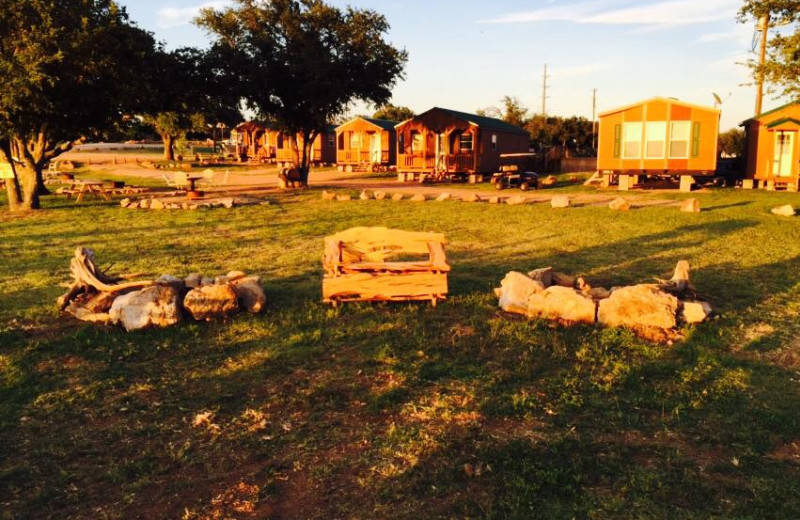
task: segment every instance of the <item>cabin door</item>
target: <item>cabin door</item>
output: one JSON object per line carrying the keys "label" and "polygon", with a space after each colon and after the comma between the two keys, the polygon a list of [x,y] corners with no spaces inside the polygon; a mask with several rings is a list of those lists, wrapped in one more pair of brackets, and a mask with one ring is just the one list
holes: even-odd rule
{"label": "cabin door", "polygon": [[382,161],[381,134],[379,133],[370,133],[370,151],[371,163],[376,164],[380,164]]}
{"label": "cabin door", "polygon": [[775,149],[773,169],[773,175],[778,176],[792,176],[792,170],[795,141],[795,132],[788,132],[780,131],[775,133]]}

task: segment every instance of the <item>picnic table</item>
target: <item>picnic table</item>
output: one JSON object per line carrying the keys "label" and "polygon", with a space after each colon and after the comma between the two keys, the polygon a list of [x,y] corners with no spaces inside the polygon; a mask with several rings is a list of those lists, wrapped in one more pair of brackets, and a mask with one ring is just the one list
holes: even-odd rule
{"label": "picnic table", "polygon": [[80,202],[84,196],[88,194],[98,198],[102,197],[105,201],[110,201],[109,192],[104,186],[104,182],[100,181],[81,179],[74,179],[69,183],[69,187],[64,191],[68,196],[72,194],[76,194],[76,202]]}

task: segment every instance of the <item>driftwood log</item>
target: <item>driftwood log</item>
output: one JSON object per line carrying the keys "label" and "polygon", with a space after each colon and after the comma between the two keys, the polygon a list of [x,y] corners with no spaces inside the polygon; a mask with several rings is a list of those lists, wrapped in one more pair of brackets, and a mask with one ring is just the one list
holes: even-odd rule
{"label": "driftwood log", "polygon": [[94,252],[90,249],[78,247],[70,263],[70,270],[73,280],[67,292],[58,298],[59,310],[63,311],[77,298],[82,295],[87,297],[96,293],[118,294],[125,291],[140,289],[154,284],[154,281],[141,281],[123,282],[124,277],[113,277],[102,270],[97,264]]}

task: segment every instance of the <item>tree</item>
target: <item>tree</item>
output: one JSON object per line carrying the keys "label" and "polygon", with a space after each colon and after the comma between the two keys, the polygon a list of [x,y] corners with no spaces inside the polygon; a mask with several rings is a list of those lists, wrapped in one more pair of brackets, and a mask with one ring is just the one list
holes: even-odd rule
{"label": "tree", "polygon": [[739,128],[733,128],[719,135],[718,144],[719,154],[730,157],[743,157],[745,149],[745,133],[743,129]]}
{"label": "tree", "polygon": [[175,143],[179,140],[184,139],[189,132],[204,132],[208,123],[224,122],[228,126],[235,124],[241,117],[237,109],[239,99],[234,89],[224,89],[224,80],[217,72],[217,56],[210,52],[205,52],[198,49],[186,47],[168,53],[160,48],[149,71],[150,99],[150,106],[143,117],[144,121],[152,126],[161,138],[164,145],[164,160],[175,161]]}
{"label": "tree", "polygon": [[768,85],[767,91],[774,94],[784,95],[796,100],[800,100],[800,26],[796,23],[800,21],[800,11],[797,0],[745,0],[739,14],[739,21],[743,23],[749,22],[753,19],[759,20],[768,15],[771,27],[792,24],[793,32],[779,31],[769,40],[766,60],[763,66],[757,61],[750,59],[748,63],[756,80],[762,78]]}
{"label": "tree", "polygon": [[140,72],[155,48],[152,36],[131,23],[124,9],[112,0],[0,0],[0,76],[4,80],[0,92],[0,150],[4,159],[13,165],[14,177],[6,182],[11,210],[38,209],[43,167],[49,161],[71,149],[75,143],[115,126],[126,108],[138,107],[141,101]]}
{"label": "tree", "polygon": [[268,121],[296,142],[296,160],[302,185],[307,185],[312,143],[330,121],[346,111],[348,104],[357,100],[378,106],[386,104],[391,97],[391,89],[402,76],[407,57],[407,52],[395,48],[383,39],[390,26],[385,17],[372,10],[349,8],[343,10],[328,5],[321,0],[273,0],[266,2],[247,0],[234,0],[233,6],[219,11],[212,8],[202,10],[196,23],[207,30],[213,39],[212,51],[227,58],[224,67],[232,85],[239,86],[247,105],[262,120]]}
{"label": "tree", "polygon": [[504,108],[502,119],[508,123],[519,127],[524,128],[528,120],[528,111],[516,97],[506,95],[502,100]]}
{"label": "tree", "polygon": [[388,103],[381,107],[373,114],[373,118],[391,121],[402,122],[412,118],[417,114],[409,108],[404,106],[395,106],[390,103]]}

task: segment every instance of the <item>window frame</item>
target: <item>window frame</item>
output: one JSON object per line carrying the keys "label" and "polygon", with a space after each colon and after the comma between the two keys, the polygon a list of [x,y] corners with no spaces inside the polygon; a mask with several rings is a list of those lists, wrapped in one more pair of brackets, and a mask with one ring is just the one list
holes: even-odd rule
{"label": "window frame", "polygon": [[497,151],[498,147],[498,143],[497,134],[492,134],[491,141],[491,151]]}
{"label": "window frame", "polygon": [[[690,154],[692,126],[691,121],[687,120],[675,121],[670,122],[669,135],[669,152],[668,157],[671,159],[676,159],[680,160],[689,159]],[[685,139],[675,139],[674,137],[675,131],[674,130],[677,125],[685,126]],[[685,154],[681,155],[675,154],[673,152],[673,143],[685,143]]]}
{"label": "window frame", "polygon": [[[643,145],[644,123],[640,121],[635,122],[623,122],[622,143],[622,159],[641,159],[643,155]],[[628,140],[629,133],[627,129],[638,127],[638,140]],[[627,143],[636,143],[638,146],[636,155],[629,155],[627,152]]]}
{"label": "window frame", "polygon": [[[474,135],[470,132],[464,132],[459,134],[459,152],[470,152],[474,151]],[[465,141],[466,142],[470,143],[468,148],[464,146]],[[469,139],[465,140],[465,137]]]}
{"label": "window frame", "polygon": [[[667,121],[645,121],[644,157],[644,159],[653,160],[665,159],[667,156],[667,139],[668,135],[667,132],[668,128]],[[662,150],[660,155],[650,155],[649,144],[658,142],[662,142]],[[651,134],[654,128],[664,129],[661,133],[663,135],[663,139],[656,140],[651,138]]]}

